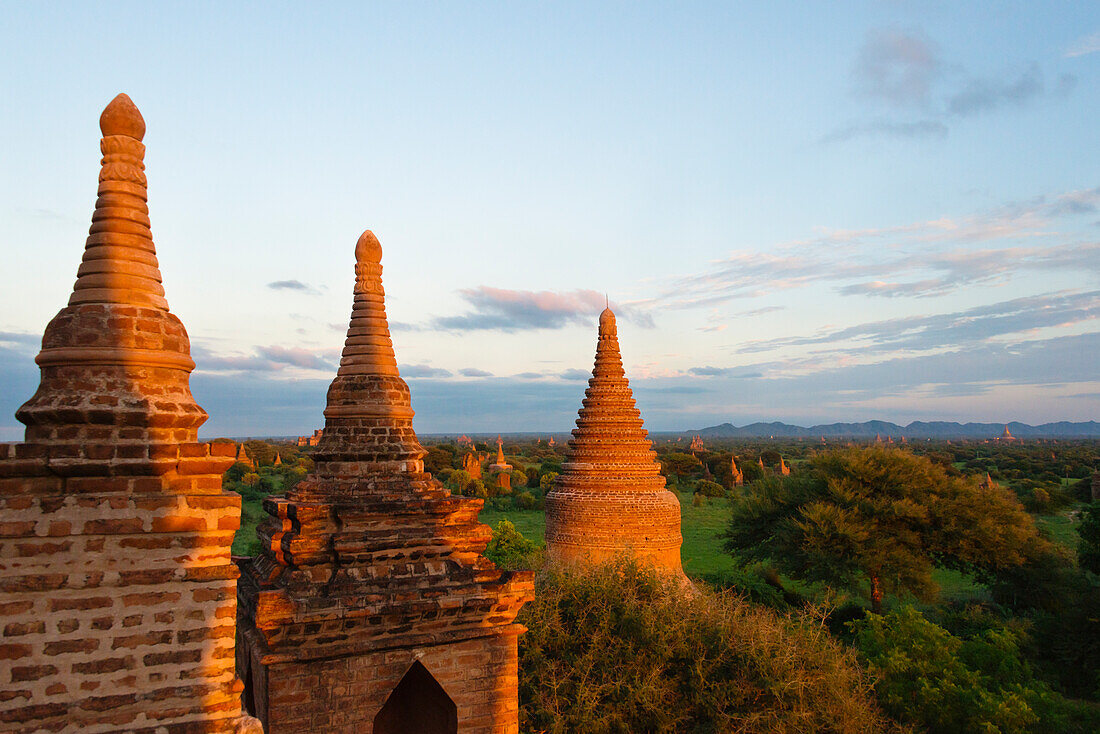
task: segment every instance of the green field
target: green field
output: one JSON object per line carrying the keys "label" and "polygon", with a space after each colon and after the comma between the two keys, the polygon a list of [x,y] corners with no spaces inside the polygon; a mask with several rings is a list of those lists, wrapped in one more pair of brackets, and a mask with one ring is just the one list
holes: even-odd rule
{"label": "green field", "polygon": [[[735,561],[722,550],[721,535],[729,521],[729,501],[725,499],[711,499],[708,504],[697,507],[693,506],[690,496],[680,495],[682,531],[683,538],[682,559],[685,572],[692,576],[719,575],[736,569]],[[503,511],[484,509],[478,517],[481,521],[494,527],[502,519],[509,519],[524,536],[542,546],[545,541],[545,516],[541,510],[511,510]],[[933,572],[933,578],[940,587],[941,599],[955,601],[988,598],[988,592],[967,575],[956,571],[939,569]],[[1074,522],[1068,512],[1055,515],[1036,516],[1036,524],[1048,534],[1051,539],[1071,548],[1076,548],[1077,538]]]}
{"label": "green field", "polygon": [[[686,573],[693,575],[720,573],[734,569],[733,559],[722,551],[719,535],[725,530],[729,515],[729,502],[724,499],[711,499],[708,504],[698,507],[693,506],[691,497],[680,496],[682,532],[684,539],[682,550],[683,565]],[[481,521],[494,527],[502,519],[509,519],[524,536],[540,544],[544,544],[545,526],[545,516],[541,510],[517,510],[499,511],[488,509],[482,511],[479,517]]]}

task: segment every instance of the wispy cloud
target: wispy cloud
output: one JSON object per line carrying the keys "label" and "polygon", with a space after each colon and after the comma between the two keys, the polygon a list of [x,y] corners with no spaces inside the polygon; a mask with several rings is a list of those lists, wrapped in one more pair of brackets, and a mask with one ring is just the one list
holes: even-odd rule
{"label": "wispy cloud", "polygon": [[[1046,98],[1055,99],[1071,93],[1077,78],[1071,74],[1061,74],[1049,87],[1039,63],[1033,62],[1023,69],[1006,69],[994,76],[975,76],[959,64],[944,59],[938,46],[920,30],[875,29],[868,32],[853,64],[852,81],[857,96],[874,104],[887,115],[850,123],[822,136],[818,141],[825,144],[846,142],[858,138],[874,137],[917,140],[946,138],[951,121],[1007,107],[1022,107]],[[1100,33],[1078,40],[1066,55],[1082,55],[1100,49]]]}
{"label": "wispy cloud", "polygon": [[448,378],[452,376],[452,372],[446,369],[433,367],[425,364],[418,364],[416,365],[400,365],[399,371],[403,377],[410,378]]}
{"label": "wispy cloud", "polygon": [[[437,317],[431,320],[430,328],[451,331],[493,330],[508,332],[539,329],[557,329],[574,324],[594,325],[598,315],[605,306],[605,296],[595,291],[579,290],[565,292],[509,290],[483,286],[460,290],[459,295],[472,307],[472,311],[464,315]],[[645,327],[653,327],[653,321],[649,314],[630,306],[611,304],[618,316]]]}
{"label": "wispy cloud", "polygon": [[853,72],[859,92],[866,97],[884,101],[894,106],[915,107],[925,106],[929,103],[932,83],[939,76],[942,63],[935,45],[919,31],[904,31],[893,29],[876,29],[869,32],[859,52]]}
{"label": "wispy cloud", "polygon": [[950,313],[898,318],[865,323],[839,329],[828,330],[812,336],[795,336],[749,342],[734,350],[740,353],[757,353],[790,347],[831,345],[847,353],[867,356],[874,353],[937,350],[949,346],[954,348],[977,344],[988,344],[1001,337],[1014,336],[1018,339],[1044,328],[1064,327],[1100,319],[1100,291],[1059,292],[1013,299]]}
{"label": "wispy cloud", "polygon": [[295,279],[289,280],[281,280],[268,283],[267,287],[274,290],[291,291],[296,291],[308,295],[321,295],[321,290]]}
{"label": "wispy cloud", "polygon": [[560,377],[565,380],[574,381],[587,381],[591,376],[591,372],[581,369],[568,369],[560,373]]}
{"label": "wispy cloud", "polygon": [[1065,51],[1064,56],[1068,58],[1078,57],[1098,52],[1100,52],[1100,31],[1097,31],[1082,37],[1073,42]]}
{"label": "wispy cloud", "polygon": [[196,369],[201,372],[230,372],[279,373],[289,368],[301,370],[335,372],[337,353],[321,353],[301,348],[289,348],[276,345],[270,346],[257,346],[251,354],[232,353],[228,354],[215,352],[201,345],[192,344],[192,356],[196,363]]}
{"label": "wispy cloud", "polygon": [[[1100,241],[1047,244],[1068,238],[1057,230],[1077,226],[1071,219],[1100,210],[1100,187],[1013,202],[965,217],[949,217],[890,227],[855,230],[823,230],[811,238],[771,246],[767,252],[740,249],[701,272],[672,279],[656,297],[636,304],[641,307],[695,308],[712,306],[733,299],[758,297],[811,284],[832,283],[841,294],[890,297],[925,297],[947,294],[965,286],[998,283],[1020,272],[1062,271],[1093,275],[1100,274]],[[1037,243],[975,249],[975,244],[1016,241]]]}
{"label": "wispy cloud", "polygon": [[492,377],[493,373],[476,368],[464,368],[459,370],[459,374],[466,377],[481,378],[488,377]]}

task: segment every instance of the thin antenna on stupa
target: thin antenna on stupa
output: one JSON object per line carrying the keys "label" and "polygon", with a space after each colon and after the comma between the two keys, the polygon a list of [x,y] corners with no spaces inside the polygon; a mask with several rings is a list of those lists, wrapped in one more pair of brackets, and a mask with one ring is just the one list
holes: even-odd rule
{"label": "thin antenna on stupa", "polygon": [[607,293],[605,291],[605,308],[609,308],[609,298]]}

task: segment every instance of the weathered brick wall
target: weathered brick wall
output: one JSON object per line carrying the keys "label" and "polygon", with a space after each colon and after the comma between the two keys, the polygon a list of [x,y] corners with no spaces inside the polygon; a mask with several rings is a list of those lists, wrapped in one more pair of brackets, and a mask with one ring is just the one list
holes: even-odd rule
{"label": "weathered brick wall", "polygon": [[389,696],[413,663],[419,661],[442,687],[458,708],[458,731],[464,734],[518,734],[518,633],[511,633],[469,640],[444,646],[403,648],[376,652],[372,654],[306,663],[281,664],[274,662],[267,667],[269,699],[266,703],[266,718],[271,734],[290,732],[327,732],[333,734],[372,734],[374,720]]}
{"label": "weathered brick wall", "polygon": [[221,473],[233,462],[233,444],[189,444],[151,447],[162,467],[172,467],[161,475],[88,476],[85,471],[107,472],[103,457],[53,456],[56,445],[0,444],[0,690],[0,731],[110,731],[165,727],[162,731],[185,732],[232,731],[240,712],[239,685],[234,676],[235,569],[228,552],[239,521],[240,497],[221,490]]}

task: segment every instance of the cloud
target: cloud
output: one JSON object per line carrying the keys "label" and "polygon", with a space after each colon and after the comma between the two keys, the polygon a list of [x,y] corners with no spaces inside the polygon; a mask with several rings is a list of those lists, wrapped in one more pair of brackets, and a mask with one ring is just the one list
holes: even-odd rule
{"label": "cloud", "polygon": [[0,331],[0,347],[5,347],[18,352],[33,354],[41,347],[42,335],[19,332],[14,332]]}
{"label": "cloud", "polygon": [[740,353],[753,353],[800,346],[845,345],[841,351],[847,354],[867,356],[876,352],[923,351],[977,344],[988,344],[994,338],[1025,335],[1043,328],[1064,327],[1100,319],[1100,291],[1060,292],[1018,298],[950,313],[881,320],[828,331],[812,336],[788,337],[746,343],[735,350]]}
{"label": "cloud", "polygon": [[451,377],[452,373],[448,370],[441,368],[437,368],[422,364],[417,365],[404,365],[400,366],[399,370],[402,375],[407,378],[444,378]]}
{"label": "cloud", "polygon": [[961,91],[950,96],[947,101],[947,108],[951,114],[962,116],[993,110],[1006,104],[1023,105],[1044,93],[1044,84],[1041,73],[1037,64],[1033,64],[1016,78],[1011,80],[969,79]]}
{"label": "cloud", "polygon": [[475,368],[464,368],[459,370],[459,374],[463,376],[479,378],[488,377],[493,377],[493,373]]}
{"label": "cloud", "polygon": [[261,346],[256,348],[260,356],[274,363],[287,365],[307,369],[329,370],[335,369],[335,365],[312,351],[300,348],[289,348],[277,346],[271,346],[265,347]]}
{"label": "cloud", "polygon": [[860,93],[866,97],[886,102],[893,106],[905,107],[926,106],[929,102],[932,84],[940,74],[941,62],[934,44],[918,31],[905,32],[891,29],[876,29],[868,33],[858,55],[853,73]]}
{"label": "cloud", "polygon": [[[594,326],[605,305],[605,295],[589,290],[578,290],[567,292],[506,290],[487,286],[459,290],[460,296],[469,303],[473,310],[466,315],[437,317],[430,322],[432,328],[451,331],[496,330],[507,332],[537,329],[558,329],[573,324]],[[652,316],[628,305],[612,304],[619,317],[648,328],[653,326]]]}
{"label": "cloud", "polygon": [[[948,135],[950,121],[1010,106],[1021,107],[1044,98],[1065,97],[1075,87],[1077,79],[1071,74],[1061,74],[1049,91],[1039,65],[1033,62],[1023,71],[1007,71],[997,77],[977,77],[959,65],[942,60],[937,46],[919,30],[876,29],[868,32],[857,54],[852,71],[853,86],[859,97],[878,103],[896,115],[908,116],[919,112],[919,119],[883,118],[853,122],[826,134],[818,140],[823,144],[838,143],[866,137],[918,140],[941,139]],[[1090,54],[1100,42],[1099,33],[1080,40],[1074,48]]]}
{"label": "cloud", "polygon": [[558,375],[564,380],[577,381],[587,381],[591,376],[591,372],[581,369],[567,369]]}
{"label": "cloud", "polygon": [[522,372],[511,376],[515,379],[524,380],[541,380],[549,376],[543,373],[533,372]]}
{"label": "cloud", "polygon": [[937,120],[926,119],[914,121],[899,121],[879,120],[865,123],[853,124],[824,135],[819,141],[824,144],[848,141],[858,137],[882,137],[915,139],[946,138],[949,131],[947,125]]}
{"label": "cloud", "polygon": [[276,290],[288,290],[297,291],[307,295],[320,295],[321,291],[298,280],[281,280],[268,283],[266,287]]}
{"label": "cloud", "polygon": [[218,354],[199,344],[192,344],[192,356],[196,363],[196,370],[203,372],[231,372],[276,373],[291,368],[332,372],[336,369],[335,354],[326,356],[311,350],[278,346],[256,346],[254,354]]}
{"label": "cloud", "polygon": [[[999,283],[1019,273],[1059,271],[1088,275],[1100,275],[1100,242],[1092,241],[1053,244],[1067,237],[1058,230],[1082,225],[1073,218],[1100,212],[1100,187],[1034,197],[1024,202],[1013,202],[963,217],[947,217],[888,227],[847,230],[822,230],[814,237],[770,246],[766,252],[744,249],[712,263],[702,272],[671,278],[655,297],[635,305],[650,309],[710,307],[732,299],[760,297],[813,284],[833,283],[841,294],[890,297],[924,297],[942,295],[970,285]],[[1037,244],[975,248],[978,243],[1012,240],[1032,241]]]}
{"label": "cloud", "polygon": [[1100,51],[1100,31],[1096,31],[1073,42],[1065,51],[1064,56],[1068,58],[1079,57]]}
{"label": "cloud", "polygon": [[704,377],[721,377],[741,379],[763,377],[762,373],[758,371],[747,371],[743,368],[739,367],[719,368],[721,367],[704,366],[689,368],[688,373],[695,376]]}

